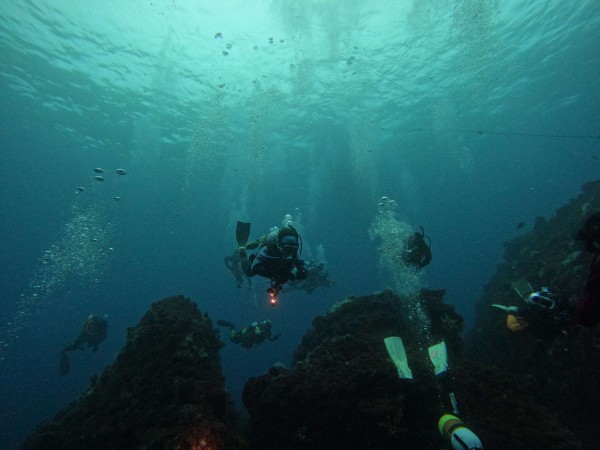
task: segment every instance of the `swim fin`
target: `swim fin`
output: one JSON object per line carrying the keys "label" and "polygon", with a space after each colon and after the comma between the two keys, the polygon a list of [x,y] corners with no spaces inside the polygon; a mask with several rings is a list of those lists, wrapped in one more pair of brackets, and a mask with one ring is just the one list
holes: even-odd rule
{"label": "swim fin", "polygon": [[440,343],[430,346],[428,350],[430,358],[433,364],[434,368],[435,375],[438,375],[444,372],[448,369],[447,358],[447,351],[445,341],[441,341]]}
{"label": "swim fin", "polygon": [[519,308],[515,306],[507,306],[496,304],[491,304],[490,306],[504,311],[508,313],[515,313],[519,311]]}
{"label": "swim fin", "polygon": [[522,278],[514,282],[511,282],[511,286],[515,291],[521,298],[526,298],[530,293],[535,291],[534,290],[530,284],[525,278]]}
{"label": "swim fin", "polygon": [[396,366],[399,378],[404,379],[413,379],[412,373],[408,365],[407,357],[402,339],[399,337],[394,336],[385,338],[384,341],[388,354]]}
{"label": "swim fin", "polygon": [[232,329],[235,329],[235,324],[222,320],[217,320],[217,325],[225,327]]}
{"label": "swim fin", "polygon": [[250,232],[250,225],[252,224],[246,222],[238,221],[236,228],[236,237],[238,248],[246,246],[249,238]]}

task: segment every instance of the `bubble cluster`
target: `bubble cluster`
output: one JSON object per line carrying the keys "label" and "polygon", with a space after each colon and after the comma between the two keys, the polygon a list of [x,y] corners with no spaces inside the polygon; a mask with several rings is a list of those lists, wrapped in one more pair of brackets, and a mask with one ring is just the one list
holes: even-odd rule
{"label": "bubble cluster", "polygon": [[226,130],[228,122],[228,110],[223,101],[223,93],[217,93],[211,100],[207,102],[207,110],[200,118],[185,156],[186,166],[184,177],[184,184],[187,187],[200,180],[206,179],[210,174],[216,173],[220,173],[229,155],[229,151],[228,147],[225,143]]}
{"label": "bubble cluster", "polygon": [[402,297],[409,321],[418,332],[424,342],[428,342],[431,324],[420,300],[420,290],[422,286],[422,271],[418,268],[405,262],[404,255],[408,248],[408,240],[414,232],[410,225],[399,220],[397,212],[397,203],[392,199],[382,197],[379,203],[378,210],[369,229],[370,239],[378,242],[378,252],[380,269],[388,273],[391,278],[393,287],[396,293]]}
{"label": "bubble cluster", "polygon": [[72,210],[72,217],[65,225],[58,240],[45,251],[39,259],[36,272],[26,289],[20,296],[17,303],[16,313],[12,317],[0,330],[0,352],[8,348],[9,344],[20,337],[24,328],[30,324],[34,315],[47,303],[53,294],[65,288],[66,284],[72,281],[79,281],[80,283],[95,284],[99,283],[104,274],[113,250],[109,242],[112,235],[112,225],[104,219],[104,214],[95,206],[81,208],[75,205]]}
{"label": "bubble cluster", "polygon": [[255,94],[250,98],[251,105],[245,145],[246,151],[240,156],[240,160],[248,170],[256,174],[260,178],[264,175],[266,165],[274,155],[270,150],[268,146],[268,137],[272,131],[277,129],[277,125],[279,118],[280,108],[284,101],[285,95],[278,86],[272,85],[264,89],[258,80],[254,80]]}
{"label": "bubble cluster", "polygon": [[293,227],[293,218],[291,214],[285,214],[283,219],[282,222],[282,226],[285,227],[289,225],[292,225]]}

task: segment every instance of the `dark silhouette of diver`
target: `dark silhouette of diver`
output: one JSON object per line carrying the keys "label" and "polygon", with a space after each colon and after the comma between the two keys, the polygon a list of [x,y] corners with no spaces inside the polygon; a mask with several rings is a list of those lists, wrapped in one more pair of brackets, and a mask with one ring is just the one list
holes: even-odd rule
{"label": "dark silhouette of diver", "polygon": [[[430,239],[425,235],[423,227],[420,225],[420,232],[415,232],[407,239],[405,252],[402,256],[403,261],[407,264],[421,269],[426,266],[431,262],[432,257],[431,248],[430,250],[431,243]],[[426,238],[429,242],[425,242]]]}
{"label": "dark silhouette of diver", "polygon": [[67,346],[61,351],[60,366],[60,375],[62,376],[67,374],[70,370],[70,366],[67,353],[76,350],[83,349],[85,346],[92,347],[93,352],[96,352],[100,343],[104,341],[107,335],[107,325],[108,327],[106,316],[102,317],[95,315],[89,315],[81,329],[75,341],[71,344]]}
{"label": "dark silhouette of diver", "polygon": [[507,312],[506,325],[511,332],[516,333],[528,329],[540,341],[553,339],[558,336],[569,334],[570,325],[573,309],[568,299],[559,289],[543,287],[536,292],[524,278],[511,283],[514,290],[522,299],[524,304],[520,306],[508,306],[496,304],[490,306]]}
{"label": "dark silhouette of diver", "polygon": [[273,336],[271,331],[272,325],[271,320],[265,320],[258,322],[253,322],[248,326],[238,331],[233,323],[221,320],[217,320],[217,324],[221,326],[230,328],[230,339],[233,343],[238,344],[247,349],[260,345],[266,340],[272,341],[276,340],[280,337],[281,333],[279,333]]}

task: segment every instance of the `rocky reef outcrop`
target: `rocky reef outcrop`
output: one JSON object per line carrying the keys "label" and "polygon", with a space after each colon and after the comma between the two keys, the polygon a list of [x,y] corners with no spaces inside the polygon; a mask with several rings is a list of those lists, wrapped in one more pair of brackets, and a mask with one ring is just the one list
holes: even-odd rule
{"label": "rocky reef outcrop", "polygon": [[[570,450],[600,448],[596,430],[599,418],[600,391],[597,387],[600,359],[599,331],[575,327],[566,334],[542,338],[526,330],[515,336],[505,329],[505,314],[489,306],[494,303],[509,305],[518,302],[510,282],[526,277],[533,286],[556,285],[575,298],[584,282],[590,258],[572,241],[575,231],[590,212],[600,209],[600,183],[585,185],[583,194],[548,220],[539,218],[533,231],[507,244],[506,257],[477,305],[478,323],[464,347],[461,338],[463,319],[444,299],[445,290],[422,290],[418,296],[403,299],[388,290],[368,296],[345,298],[326,315],[317,317],[294,353],[291,368],[276,363],[264,374],[247,381],[242,396],[249,415],[242,433],[238,417],[224,388],[218,351],[223,345],[209,318],[191,301],[178,295],[155,302],[136,328],[129,329],[126,344],[114,363],[93,381],[86,393],[28,438],[23,449],[167,449],[332,450],[412,448],[438,450],[448,446],[439,435],[436,424],[441,415],[452,411],[450,392],[457,398],[458,415],[481,439],[486,449],[542,449]],[[400,379],[383,341],[393,335],[403,339],[413,379]],[[427,348],[443,340],[447,345],[450,370],[435,376]],[[409,318],[417,310],[425,313],[419,320]]]}
{"label": "rocky reef outcrop", "polygon": [[[484,442],[486,449],[571,449],[582,448],[574,436],[554,418],[553,413],[535,403],[521,377],[492,367],[462,359],[459,333],[463,321],[451,305],[443,304],[443,291],[423,291],[420,300],[430,316],[432,326],[424,331],[422,324],[409,322],[402,303],[408,300],[394,295],[390,290],[375,295],[363,297],[350,297],[338,304],[326,315],[314,319],[312,328],[304,337],[294,356],[292,368],[275,365],[264,375],[250,379],[244,388],[243,399],[250,415],[249,445],[251,449],[398,449],[405,448],[438,449],[444,446],[437,429],[437,422],[443,412],[449,412],[449,393],[453,392],[458,400],[460,415]],[[414,378],[410,380],[399,378],[395,367],[387,353],[383,338],[399,335],[403,339]],[[426,347],[442,339],[447,342],[451,370],[435,377]],[[432,342],[422,342],[426,335]]]}
{"label": "rocky reef outcrop", "polygon": [[466,354],[472,359],[495,365],[514,374],[522,376],[530,394],[539,403],[545,405],[566,425],[572,429],[587,448],[600,448],[600,435],[597,430],[600,419],[600,384],[600,331],[597,327],[590,329],[571,324],[560,333],[550,330],[528,329],[518,333],[511,333],[506,326],[506,314],[490,306],[496,304],[524,307],[524,303],[512,287],[512,283],[520,279],[528,281],[535,290],[546,286],[563,295],[573,306],[582,291],[592,258],[575,239],[576,232],[591,213],[600,211],[600,180],[583,185],[581,194],[556,211],[554,217],[537,219],[532,231],[516,238],[506,244],[504,262],[499,265],[495,275],[487,285],[476,306],[476,326],[465,341]]}
{"label": "rocky reef outcrop", "polygon": [[23,445],[23,449],[99,449],[240,449],[242,442],[235,428],[237,419],[225,389],[220,364],[219,350],[223,345],[209,318],[201,313],[193,302],[180,295],[155,302],[136,327],[129,329],[126,344],[114,363],[105,370],[89,387],[86,393],[29,437]]}

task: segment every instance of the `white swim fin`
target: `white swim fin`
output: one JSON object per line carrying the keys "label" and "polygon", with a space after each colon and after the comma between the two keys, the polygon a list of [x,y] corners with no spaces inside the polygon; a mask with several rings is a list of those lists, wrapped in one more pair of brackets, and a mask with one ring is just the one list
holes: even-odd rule
{"label": "white swim fin", "polygon": [[390,357],[396,366],[399,378],[404,379],[413,379],[413,376],[408,364],[407,358],[403,342],[400,337],[392,336],[384,339],[387,351]]}
{"label": "white swim fin", "polygon": [[441,341],[440,343],[430,346],[428,350],[430,358],[433,364],[434,368],[435,375],[438,375],[444,372],[448,369],[447,358],[447,351],[445,341]]}

